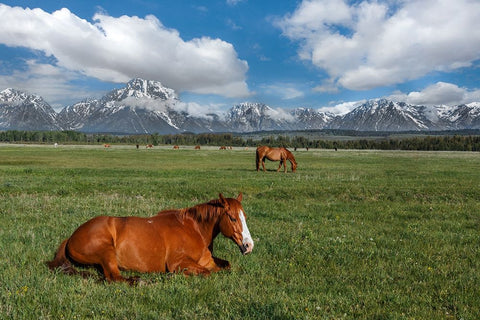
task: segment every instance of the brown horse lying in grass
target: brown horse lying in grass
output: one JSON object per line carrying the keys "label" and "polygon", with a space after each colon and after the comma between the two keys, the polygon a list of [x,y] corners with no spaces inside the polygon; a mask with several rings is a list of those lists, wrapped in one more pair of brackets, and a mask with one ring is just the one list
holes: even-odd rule
{"label": "brown horse lying in grass", "polygon": [[[241,205],[242,193],[236,199],[223,197],[221,193],[217,199],[185,209],[160,211],[156,216],[147,218],[133,217],[118,217],[100,216],[92,219],[83,224],[67,239],[62,242],[53,260],[47,263],[49,268],[53,270],[58,268],[66,274],[79,274],[74,265],[93,266],[99,268],[107,281],[124,281],[135,284],[137,278],[124,278],[119,270],[129,270],[141,272],[182,272],[186,274],[205,275],[230,267],[230,262],[213,256],[213,240],[220,233],[234,241],[245,255],[252,251],[254,244],[247,226],[245,214]],[[89,276],[89,272],[81,272],[82,276]]]}
{"label": "brown horse lying in grass", "polygon": [[297,163],[293,155],[290,151],[283,147],[279,148],[273,148],[266,146],[259,146],[256,150],[256,170],[259,171],[260,167],[260,162],[263,168],[263,171],[266,171],[265,166],[265,158],[271,161],[280,161],[279,168],[278,166],[277,173],[283,165],[284,167],[284,172],[287,172],[286,161],[290,160],[292,172],[295,172],[297,167]]}

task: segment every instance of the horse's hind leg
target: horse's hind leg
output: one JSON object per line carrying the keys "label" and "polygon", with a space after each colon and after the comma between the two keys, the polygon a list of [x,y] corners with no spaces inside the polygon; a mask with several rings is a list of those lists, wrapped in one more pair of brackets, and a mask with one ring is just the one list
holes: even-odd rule
{"label": "horse's hind leg", "polygon": [[69,253],[73,260],[79,263],[91,266],[96,266],[102,272],[104,277],[108,282],[117,281],[129,281],[121,275],[116,257],[115,250],[113,246],[109,246],[101,248],[100,247],[94,248],[96,250],[90,250],[86,251],[84,247],[78,249],[74,246],[69,246]]}
{"label": "horse's hind leg", "polygon": [[113,250],[105,254],[100,265],[103,271],[105,279],[109,282],[126,282],[131,285],[134,285],[141,282],[140,277],[132,277],[126,278],[121,275],[115,253]]}
{"label": "horse's hind leg", "polygon": [[100,263],[105,279],[110,282],[121,281],[127,282],[131,283],[135,279],[129,279],[125,278],[121,275],[115,253],[113,250],[109,250],[103,253],[102,263]]}

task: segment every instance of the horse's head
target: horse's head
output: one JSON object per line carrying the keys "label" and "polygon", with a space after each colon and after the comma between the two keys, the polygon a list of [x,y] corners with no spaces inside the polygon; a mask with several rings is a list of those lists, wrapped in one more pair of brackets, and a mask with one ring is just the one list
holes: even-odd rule
{"label": "horse's head", "polygon": [[291,163],[292,172],[296,172],[297,164],[297,163],[294,158],[292,158]]}
{"label": "horse's head", "polygon": [[292,172],[296,172],[297,164],[297,163],[294,156],[293,155],[289,150],[285,150],[287,151],[287,159],[291,162],[291,166]]}
{"label": "horse's head", "polygon": [[221,233],[226,237],[230,238],[237,244],[244,255],[249,253],[253,250],[254,244],[246,223],[246,217],[241,204],[242,196],[241,192],[237,198],[238,199],[224,198],[222,194],[219,194],[220,202],[224,209],[225,214],[222,215],[219,224]]}

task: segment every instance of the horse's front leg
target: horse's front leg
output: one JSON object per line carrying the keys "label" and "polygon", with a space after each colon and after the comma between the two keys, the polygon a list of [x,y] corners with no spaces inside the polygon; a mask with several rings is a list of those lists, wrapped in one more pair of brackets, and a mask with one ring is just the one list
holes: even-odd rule
{"label": "horse's front leg", "polygon": [[168,270],[172,272],[182,272],[186,275],[203,275],[207,276],[212,272],[216,272],[230,267],[229,262],[218,258],[213,257],[211,250],[213,250],[213,242],[201,255],[200,259],[196,260],[189,256],[184,255],[175,257],[172,262],[167,262]]}
{"label": "horse's front leg", "polygon": [[219,269],[230,269],[230,265],[229,261],[218,258],[214,256],[213,255],[213,240],[212,242],[208,248],[214,261],[216,265]]}
{"label": "horse's front leg", "polygon": [[[173,272],[179,272],[185,275],[201,275],[208,276],[211,272],[209,269],[201,265],[189,257],[185,257],[180,260],[173,263],[167,263],[168,271]],[[212,264],[215,265],[215,264],[212,258]]]}
{"label": "horse's front leg", "polygon": [[215,264],[221,269],[230,269],[230,265],[229,261],[225,260],[215,257],[213,257]]}

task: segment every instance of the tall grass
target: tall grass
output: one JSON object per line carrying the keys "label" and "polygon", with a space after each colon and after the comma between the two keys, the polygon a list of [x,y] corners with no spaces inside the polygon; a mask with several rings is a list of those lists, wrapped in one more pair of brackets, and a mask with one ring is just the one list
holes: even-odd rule
{"label": "tall grass", "polygon": [[[276,173],[277,164],[267,163],[268,172],[256,172],[254,150],[144,150],[114,146],[109,150],[75,147],[0,147],[0,318],[23,319],[235,319],[476,319],[480,314],[480,252],[480,157],[475,153],[325,151],[321,150],[295,152],[299,166],[296,173]],[[148,285],[133,287],[122,284],[106,284],[95,278],[87,279],[50,272],[43,263],[52,257],[59,244],[87,219],[100,214],[150,216],[161,209],[186,207],[215,198],[221,193],[232,198],[241,191],[244,195],[243,203],[255,245],[253,254],[243,257],[232,242],[219,236],[215,241],[215,254],[230,261],[233,270],[206,277],[185,277],[181,275],[141,274]]]}

